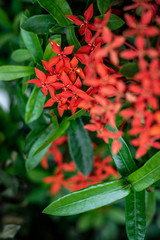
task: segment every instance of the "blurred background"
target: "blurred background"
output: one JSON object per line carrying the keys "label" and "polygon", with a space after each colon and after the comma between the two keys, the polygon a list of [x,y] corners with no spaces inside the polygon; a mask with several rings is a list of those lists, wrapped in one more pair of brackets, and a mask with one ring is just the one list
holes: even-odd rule
{"label": "blurred background", "polygon": [[[69,217],[55,217],[42,214],[42,210],[50,203],[52,199],[60,196],[66,192],[62,189],[55,197],[51,197],[49,187],[41,181],[46,175],[46,171],[40,166],[34,170],[27,172],[25,168],[24,150],[25,140],[29,130],[28,126],[24,122],[22,117],[26,100],[25,95],[21,95],[15,81],[11,82],[0,82],[0,239],[4,239],[27,240],[31,239],[46,240],[65,240],[69,239],[84,240],[92,239],[93,240],[123,240],[127,239],[125,228],[125,223],[124,200],[118,202],[112,205],[82,214]],[[28,9],[31,15],[42,14],[42,10],[36,1],[26,0],[14,0],[6,1],[0,0],[0,66],[5,65],[14,65],[19,63],[14,61],[13,51],[19,48],[22,42],[19,32],[19,25],[22,12]],[[156,210],[152,222],[148,227],[146,239],[153,240],[160,240],[160,191],[155,191],[156,199]],[[83,3],[77,8],[76,2],[70,1],[70,5],[74,8],[74,14],[77,10],[83,12],[85,5],[85,1],[79,1]]]}

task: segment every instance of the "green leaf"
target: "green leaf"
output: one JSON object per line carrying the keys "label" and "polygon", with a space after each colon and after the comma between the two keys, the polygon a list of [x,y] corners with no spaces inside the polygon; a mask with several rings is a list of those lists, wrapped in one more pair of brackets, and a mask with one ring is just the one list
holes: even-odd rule
{"label": "green leaf", "polygon": [[30,96],[26,105],[25,117],[25,121],[26,123],[30,123],[36,120],[40,117],[41,113],[42,113],[45,100],[45,98],[43,94],[39,88],[38,89],[36,85],[35,86]]}
{"label": "green leaf", "polygon": [[6,28],[7,28],[11,29],[12,27],[11,23],[5,11],[1,8],[0,9],[0,25]]}
{"label": "green leaf", "polygon": [[146,228],[146,223],[145,204],[145,191],[143,191],[138,193],[133,191],[126,197],[126,225],[127,235],[129,240],[144,240]]}
{"label": "green leaf", "polygon": [[15,33],[9,33],[11,32],[7,33],[4,33],[0,34],[0,48],[1,48],[6,44],[9,42],[11,42],[14,37],[15,37]]}
{"label": "green leaf", "polygon": [[149,225],[155,213],[156,202],[155,201],[155,193],[153,188],[152,191],[148,192],[147,190],[146,193],[146,224]]}
{"label": "green leaf", "polygon": [[34,155],[35,151],[38,149],[41,144],[45,143],[46,140],[56,131],[57,127],[57,125],[55,124],[50,124],[43,132],[37,140],[35,141],[30,150],[26,160],[26,168],[27,170],[31,170],[37,166],[39,164],[43,157],[45,155],[51,144],[47,145],[47,147],[46,147],[35,156]]}
{"label": "green leaf", "polygon": [[51,28],[50,27],[49,32],[55,34],[66,34],[65,29],[66,28],[59,25],[60,24],[56,24]]}
{"label": "green leaf", "polygon": [[56,25],[56,22],[51,15],[50,15],[44,14],[46,15],[36,15],[31,17],[27,19],[26,20],[21,26],[24,30],[32,32],[38,34],[50,34],[49,30],[55,23]]}
{"label": "green leaf", "polygon": [[134,190],[137,191],[141,191],[152,185],[152,184],[160,179],[160,151],[153,156],[140,168],[128,176],[128,180],[132,185]]}
{"label": "green leaf", "polygon": [[82,121],[79,117],[79,119],[77,119],[77,124],[76,131],[74,132],[70,130],[69,129],[68,135],[68,139],[70,155],[71,155],[72,159],[75,163],[79,171],[83,173],[84,175],[88,175],[91,171],[93,166],[93,149],[91,140],[88,133],[84,128],[84,126]]}
{"label": "green leaf", "polygon": [[97,0],[97,5],[99,10],[101,14],[105,14],[107,10],[108,10],[110,6],[111,0]]}
{"label": "green leaf", "polygon": [[[116,15],[112,14],[110,14],[110,17],[108,22],[107,25],[110,29],[112,31],[116,30],[123,26],[125,23],[121,18]],[[103,2],[105,1],[103,0],[102,0]]]}
{"label": "green leaf", "polygon": [[[26,31],[21,28],[21,34],[23,41],[25,45],[32,57],[35,63],[41,63],[42,58],[43,56],[43,52],[38,36],[34,33]],[[27,21],[27,17],[23,14],[21,18],[21,25],[23,24],[26,19]]]}
{"label": "green leaf", "polygon": [[39,125],[37,126],[31,130],[25,139],[25,143],[24,152],[27,153],[28,153],[30,149],[34,143],[40,136],[46,127],[45,125]]}
{"label": "green leaf", "polygon": [[0,80],[5,81],[13,80],[27,76],[31,75],[35,73],[34,67],[27,66],[7,65],[5,66],[1,66],[0,69]]}
{"label": "green leaf", "polygon": [[[52,48],[50,43],[49,43],[46,48],[43,56],[43,60],[48,61],[53,57],[57,55],[55,52],[53,52]],[[55,42],[60,45],[61,43],[61,39],[59,38],[57,38],[53,40]],[[50,38],[51,40],[53,39],[51,38]]]}
{"label": "green leaf", "polygon": [[119,179],[121,180],[110,181],[105,183],[97,184],[81,190],[73,192],[64,196],[52,203],[46,208],[44,209],[43,213],[60,216],[64,216],[77,214],[98,208],[116,201],[125,197],[130,193],[130,185],[123,179]]}
{"label": "green leaf", "polygon": [[82,116],[86,113],[86,110],[84,109],[82,109],[78,111],[73,115],[67,118],[69,120],[74,120]]}
{"label": "green leaf", "polygon": [[22,93],[21,89],[17,83],[16,90],[17,104],[18,109],[22,118],[24,119],[25,115],[25,108],[27,101],[27,97],[26,95]]}
{"label": "green leaf", "polygon": [[15,62],[19,62],[20,63],[26,61],[26,60],[30,60],[31,58],[31,56],[27,49],[17,49],[19,50],[15,50],[11,55],[11,57]]}
{"label": "green leaf", "polygon": [[[131,153],[126,143],[122,137],[120,137],[119,140],[122,146],[118,153],[115,155],[112,154],[112,150],[111,149],[113,141],[112,139],[109,139],[109,143],[108,146],[113,159],[119,172],[122,176],[128,176],[128,175],[138,169],[135,162],[132,157]],[[107,124],[107,129],[110,131],[116,132],[117,130],[116,128],[114,129],[113,130],[109,124]]]}
{"label": "green leaf", "polygon": [[63,135],[69,127],[70,123],[67,119],[63,119],[63,120],[60,124],[58,128],[56,130],[49,138],[45,140],[43,144],[41,144],[39,148],[35,151],[34,156],[36,157],[38,153],[48,146],[51,143],[59,137]]}
{"label": "green leaf", "polygon": [[123,66],[120,70],[120,73],[125,76],[125,77],[129,79],[134,77],[135,74],[138,73],[139,70],[138,65],[138,64],[134,62],[132,63],[128,63],[124,65]]}
{"label": "green leaf", "polygon": [[76,53],[81,46],[81,45],[78,40],[75,34],[75,32],[74,27],[68,27],[66,30],[66,35],[67,41],[70,46],[73,45],[74,45],[74,47],[73,52]]}
{"label": "green leaf", "polygon": [[65,26],[70,25],[73,23],[68,19],[67,19],[65,15],[72,15],[72,12],[68,3],[64,0],[38,0],[38,1],[42,8],[43,8],[50,13],[57,22],[60,25]]}

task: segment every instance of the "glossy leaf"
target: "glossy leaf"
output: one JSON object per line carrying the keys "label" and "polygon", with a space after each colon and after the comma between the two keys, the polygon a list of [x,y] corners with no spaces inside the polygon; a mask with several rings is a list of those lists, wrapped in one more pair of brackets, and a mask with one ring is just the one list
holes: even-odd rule
{"label": "glossy leaf", "polygon": [[63,120],[60,124],[58,128],[56,130],[49,138],[45,140],[43,144],[39,145],[39,148],[35,151],[34,156],[36,157],[37,154],[45,148],[51,143],[59,137],[63,135],[69,127],[70,123],[67,119],[63,119]]}
{"label": "glossy leaf", "polygon": [[129,79],[134,77],[135,74],[139,71],[138,66],[138,64],[134,62],[132,63],[128,63],[124,65],[123,66],[120,70],[120,73],[124,76]]}
{"label": "glossy leaf", "polygon": [[111,181],[104,183],[93,185],[87,188],[67,194],[49,205],[48,207],[44,209],[43,213],[60,216],[64,216],[78,214],[84,212],[101,207],[116,201],[125,197],[130,193],[130,185],[124,179],[120,179],[120,180]]}
{"label": "glossy leaf", "polygon": [[59,24],[55,24],[52,28],[49,29],[49,32],[53,34],[66,34],[65,27],[60,26]]}
{"label": "glossy leaf", "polygon": [[148,192],[147,190],[146,193],[146,224],[149,225],[155,213],[156,204],[155,199],[155,193],[153,188],[152,190]]}
{"label": "glossy leaf", "polygon": [[37,126],[31,130],[25,139],[25,143],[24,152],[27,153],[28,153],[30,149],[34,143],[40,136],[46,127],[45,125],[39,125],[41,126]]}
{"label": "glossy leaf", "polygon": [[[107,26],[111,29],[109,30],[113,31],[120,28],[121,27],[126,23],[121,19],[121,18],[114,14],[110,14],[110,16]],[[104,3],[104,0],[103,1]]]}
{"label": "glossy leaf", "polygon": [[160,179],[160,151],[159,151],[147,161],[144,165],[134,172],[128,176],[128,180],[132,185],[134,190],[137,191],[141,191],[152,185],[152,184]]}
{"label": "glossy leaf", "polygon": [[[57,55],[55,52],[53,52],[52,48],[50,43],[49,42],[46,48],[43,56],[43,60],[48,61],[53,57]],[[61,43],[61,38],[57,38],[55,39],[49,38],[58,44],[60,45]]]}
{"label": "glossy leaf", "polygon": [[144,240],[146,228],[146,223],[145,204],[145,191],[139,192],[139,193],[132,191],[126,198],[126,228],[128,239],[129,240]]}
{"label": "glossy leaf", "polygon": [[70,154],[72,159],[75,163],[79,171],[83,173],[84,175],[88,175],[91,171],[93,166],[93,149],[91,140],[88,133],[84,128],[84,125],[81,119],[79,118],[77,121],[76,131],[74,132],[70,130],[69,130],[68,134],[68,138],[69,148]]}
{"label": "glossy leaf", "polygon": [[16,92],[17,102],[17,107],[22,118],[24,119],[25,117],[25,107],[28,99],[26,95],[22,93],[22,91],[18,84],[16,86],[16,90],[15,94]]}
{"label": "glossy leaf", "polygon": [[[138,169],[135,162],[132,157],[131,153],[126,143],[122,137],[120,137],[118,141],[120,142],[122,146],[121,148],[116,155],[113,155],[112,150],[111,151],[113,140],[111,139],[109,139],[109,143],[108,146],[113,159],[119,172],[122,176],[128,176],[128,175]],[[107,125],[107,129],[114,132],[118,130],[116,129],[112,129],[110,125],[108,123]]]}
{"label": "glossy leaf", "polygon": [[101,14],[105,14],[107,10],[108,10],[110,6],[111,0],[97,0],[97,5],[99,10]]}
{"label": "glossy leaf", "polygon": [[75,32],[74,27],[68,27],[66,30],[66,35],[67,41],[69,45],[74,45],[74,47],[73,52],[76,53],[81,46],[81,45],[78,40],[75,34]]}
{"label": "glossy leaf", "polygon": [[38,1],[42,8],[43,8],[50,13],[57,22],[60,25],[64,26],[71,25],[72,23],[71,21],[67,19],[65,15],[71,15],[72,13],[72,12],[68,3],[64,0],[38,0]]}
{"label": "glossy leaf", "polygon": [[25,120],[26,123],[30,123],[36,120],[40,117],[41,113],[42,113],[45,100],[45,98],[43,94],[40,89],[35,86],[30,96],[26,105]]}
{"label": "glossy leaf", "polygon": [[43,157],[45,155],[51,144],[50,144],[47,146],[35,156],[34,157],[34,152],[38,149],[40,145],[44,143],[56,130],[57,129],[57,125],[55,124],[50,124],[43,132],[36,141],[35,141],[30,150],[26,160],[26,168],[27,170],[31,170],[37,166],[39,164]]}
{"label": "glossy leaf", "polygon": [[27,49],[17,49],[19,50],[15,50],[11,55],[11,57],[15,62],[19,62],[20,63],[31,59],[31,56]]}
{"label": "glossy leaf", "polygon": [[[41,63],[42,58],[43,56],[43,52],[38,36],[34,33],[26,31],[25,30],[21,28],[21,34],[23,41],[25,45],[32,57],[35,63]],[[27,19],[27,18],[23,13],[21,20],[21,26]]]}
{"label": "glossy leaf", "polygon": [[50,15],[44,14],[46,15],[36,15],[29,18],[25,20],[21,26],[24,30],[32,32],[38,34],[48,34],[50,33],[49,30],[55,23],[56,25],[56,22],[51,15]]}
{"label": "glossy leaf", "polygon": [[27,76],[31,75],[35,73],[34,67],[26,66],[8,65],[4,65],[6,66],[1,66],[0,69],[0,80],[4,81],[8,81],[13,80]]}
{"label": "glossy leaf", "polygon": [[68,120],[74,120],[82,116],[86,113],[86,110],[84,109],[82,109],[78,111],[73,115],[69,117],[68,116]]}

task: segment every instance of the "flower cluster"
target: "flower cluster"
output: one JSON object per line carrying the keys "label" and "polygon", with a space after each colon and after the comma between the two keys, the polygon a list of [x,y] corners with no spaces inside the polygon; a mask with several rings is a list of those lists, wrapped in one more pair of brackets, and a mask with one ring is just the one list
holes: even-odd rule
{"label": "flower cluster", "polygon": [[[112,167],[110,163],[113,160],[110,156],[105,158],[101,158],[102,152],[98,152],[100,153],[94,157],[94,161],[93,168],[92,172],[87,176],[84,176],[83,174],[76,170],[76,167],[73,161],[67,162],[64,161],[64,158],[60,151],[59,147],[64,144],[67,143],[67,138],[66,136],[62,136],[55,140],[48,151],[46,156],[44,156],[40,164],[44,167],[42,168],[48,169],[48,162],[47,155],[51,155],[53,156],[53,160],[56,164],[55,171],[53,176],[49,176],[43,179],[44,182],[47,183],[51,184],[51,194],[55,194],[63,187],[67,188],[68,190],[73,191],[81,189],[97,183],[99,183],[111,176],[119,177],[118,176],[118,174],[116,170]],[[68,175],[65,173],[69,173],[70,177],[65,176]],[[96,146],[94,143],[94,148],[96,148]]]}
{"label": "flower cluster", "polygon": [[[153,2],[148,0],[134,0],[134,4],[125,7],[125,11],[132,11],[132,15],[126,13],[124,17],[129,28],[125,30],[121,36],[119,36],[112,32],[107,25],[110,17],[111,9],[109,9],[102,20],[96,16],[93,23],[89,22],[93,15],[93,5],[91,4],[84,14],[84,21],[73,15],[67,15],[68,18],[81,28],[79,29],[80,35],[85,35],[83,45],[74,56],[72,54],[74,46],[65,47],[63,51],[58,44],[50,40],[52,49],[57,55],[48,62],[42,61],[44,67],[47,72],[46,74],[36,68],[37,79],[32,79],[26,83],[36,83],[41,89],[45,96],[49,92],[51,97],[46,103],[44,107],[49,107],[58,102],[58,110],[61,117],[65,109],[70,109],[73,115],[78,108],[82,108],[87,110],[91,117],[91,122],[84,127],[90,131],[97,131],[97,136],[101,138],[108,144],[109,138],[113,138],[112,151],[114,155],[120,150],[121,145],[118,140],[123,134],[122,128],[114,133],[105,127],[108,123],[114,129],[116,126],[116,118],[118,115],[124,118],[123,126],[127,123],[130,128],[129,133],[132,139],[131,144],[138,148],[136,154],[136,159],[145,155],[150,147],[160,148],[160,114],[159,107],[160,85],[160,17],[157,17],[159,0]],[[132,60],[137,66],[138,70],[131,79],[123,76],[121,73],[123,66],[124,59],[128,62]],[[78,66],[78,60],[84,65],[84,70]],[[89,86],[85,92],[83,85]],[[136,15],[137,7],[140,12]]]}

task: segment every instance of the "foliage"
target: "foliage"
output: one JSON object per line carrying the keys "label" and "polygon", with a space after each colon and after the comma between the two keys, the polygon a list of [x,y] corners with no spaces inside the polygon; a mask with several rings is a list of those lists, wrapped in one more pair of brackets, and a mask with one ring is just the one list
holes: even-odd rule
{"label": "foliage", "polygon": [[[1,86],[10,98],[9,114],[1,109],[0,114],[3,120],[1,125],[0,138],[3,159],[0,165],[0,185],[3,191],[0,198],[16,201],[21,185],[19,177],[33,188],[32,192],[27,191],[26,196],[27,201],[41,206],[39,212],[44,208],[43,213],[59,216],[66,216],[92,211],[75,218],[79,219],[78,227],[83,231],[87,226],[87,222],[91,221],[91,227],[102,226],[105,218],[102,213],[98,219],[98,208],[107,205],[106,216],[114,217],[114,208],[109,205],[118,200],[123,203],[125,198],[125,223],[128,240],[142,240],[150,235],[147,231],[147,225],[151,223],[155,212],[155,196],[159,199],[160,161],[160,115],[159,107],[160,87],[160,39],[159,35],[160,25],[160,20],[158,12],[160,8],[160,1],[135,0],[126,4],[126,1],[83,1],[49,0],[23,1],[25,12],[20,2],[14,0],[8,11],[14,21],[10,20],[4,8],[0,8],[0,28],[2,32],[0,36],[0,46],[2,53],[0,71]],[[0,236],[4,239],[9,237],[13,238],[21,227],[17,226],[6,226]],[[100,231],[98,239],[105,239]],[[111,235],[110,239],[115,239],[115,235]],[[48,198],[48,188],[51,193]],[[117,221],[117,214],[113,221]],[[19,9],[15,7],[18,2]],[[8,56],[7,60],[2,56]],[[68,218],[74,221],[74,217]]]}

